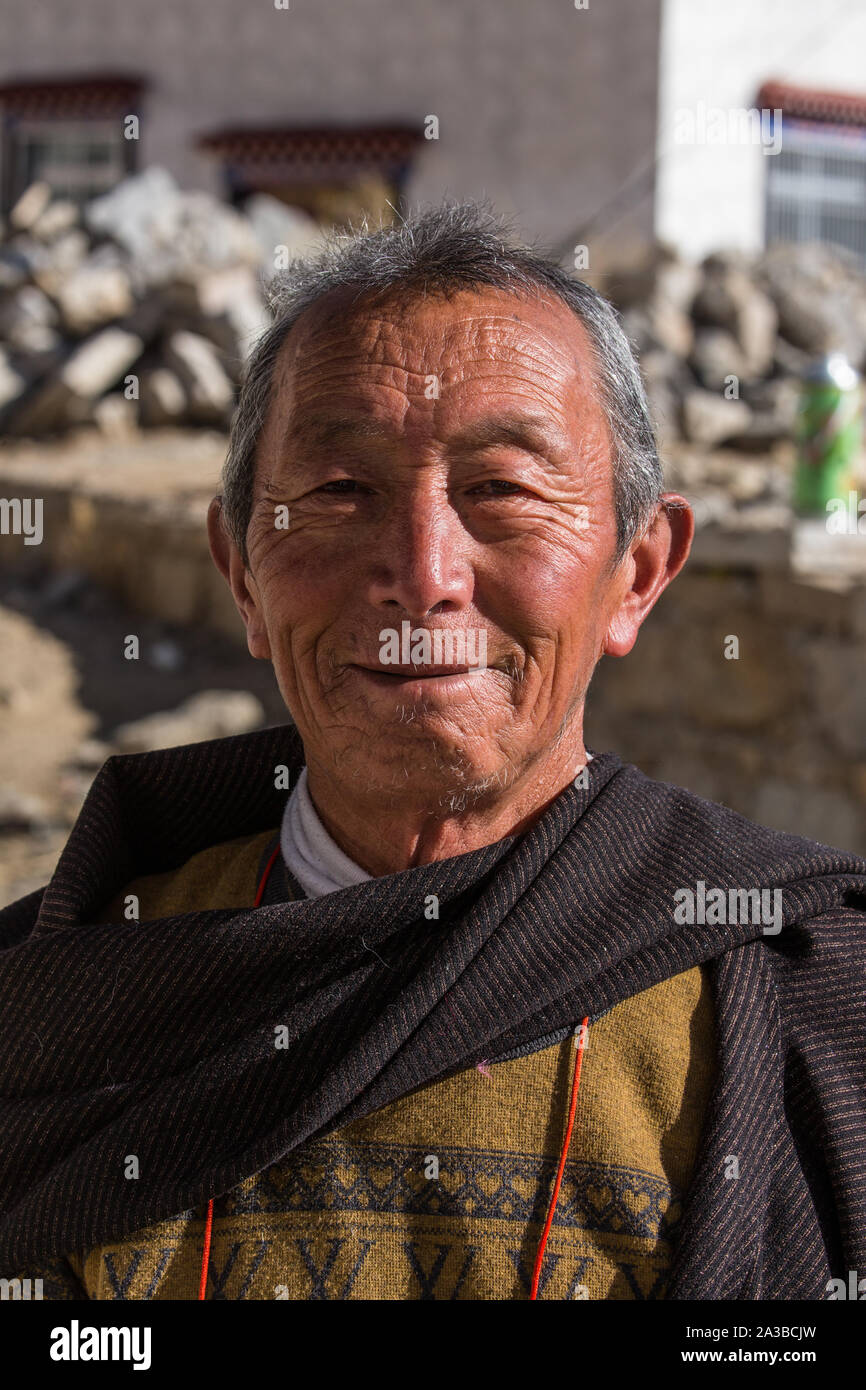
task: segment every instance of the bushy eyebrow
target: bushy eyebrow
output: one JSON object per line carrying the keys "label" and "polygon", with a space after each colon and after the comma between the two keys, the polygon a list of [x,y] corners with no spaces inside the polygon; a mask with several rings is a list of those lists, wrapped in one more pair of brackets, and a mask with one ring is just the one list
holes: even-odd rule
{"label": "bushy eyebrow", "polygon": [[[478,419],[448,439],[448,448],[459,451],[487,448],[499,445],[511,445],[534,455],[543,463],[558,455],[568,457],[573,451],[573,441],[544,415],[507,412]],[[394,444],[398,439],[384,422],[359,416],[329,416],[289,425],[283,437],[283,452],[299,447],[326,447],[353,440],[373,441],[382,444]]]}
{"label": "bushy eyebrow", "polygon": [[282,440],[283,452],[295,447],[326,447],[352,438],[384,443],[393,442],[394,435],[383,422],[359,415],[355,416],[326,416],[294,424],[290,421]]}
{"label": "bushy eyebrow", "polygon": [[558,454],[566,456],[573,452],[573,444],[566,434],[543,415],[516,413],[507,413],[484,418],[471,424],[449,440],[450,445],[459,448],[479,448],[490,447],[500,444],[508,444],[538,456],[543,462]]}

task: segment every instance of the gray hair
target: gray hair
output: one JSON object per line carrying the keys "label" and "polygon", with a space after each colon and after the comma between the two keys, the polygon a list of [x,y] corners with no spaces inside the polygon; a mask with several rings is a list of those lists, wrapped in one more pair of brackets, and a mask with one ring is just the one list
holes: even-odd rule
{"label": "gray hair", "polygon": [[571,308],[587,332],[593,348],[601,404],[606,416],[611,442],[617,537],[615,561],[619,561],[653,516],[662,490],[662,473],[649,410],[636,359],[613,306],[602,295],[532,247],[510,243],[510,227],[483,202],[447,202],[440,206],[410,215],[391,228],[332,235],[314,257],[295,261],[272,280],[267,290],[275,320],[259,340],[250,358],[236,408],[222,481],[222,513],[227,529],[247,564],[246,535],[252,508],[256,453],[269,408],[276,362],[289,332],[304,311],[335,290],[355,289],[355,299],[394,292],[409,297],[491,287],[526,295],[552,294]]}

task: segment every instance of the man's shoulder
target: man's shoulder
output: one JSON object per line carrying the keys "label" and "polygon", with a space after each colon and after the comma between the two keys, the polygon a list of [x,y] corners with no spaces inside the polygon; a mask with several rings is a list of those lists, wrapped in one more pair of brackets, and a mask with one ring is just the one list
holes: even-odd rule
{"label": "man's shoulder", "polygon": [[761,922],[769,914],[777,933],[761,938],[771,946],[776,939],[780,917],[786,928],[813,922],[829,942],[838,930],[851,941],[866,942],[866,856],[761,824],[721,803],[710,800],[673,783],[656,780],[631,764],[620,763],[609,790],[613,793],[604,828],[606,841],[615,840],[624,874],[641,883],[650,899],[667,902],[673,892],[692,894],[702,922],[705,903],[709,921],[730,922],[730,911],[752,913],[743,920],[756,921],[756,902],[760,902]]}
{"label": "man's shoulder", "polygon": [[137,877],[125,885],[100,911],[94,920],[98,923],[126,920],[127,916],[127,898],[133,895],[138,899],[136,917],[141,921],[196,911],[252,907],[258,881],[258,870],[264,851],[279,829],[275,826],[262,832],[235,838],[207,847],[188,858],[184,863],[169,871]]}
{"label": "man's shoulder", "polygon": [[722,802],[711,800],[680,785],[654,778],[632,764],[622,763],[618,791],[625,805],[631,804],[639,814],[650,813],[656,832],[693,844],[696,851],[708,850],[715,844],[728,846],[734,852],[740,851],[747,861],[756,862],[766,856],[796,864],[813,873],[851,873],[856,876],[866,875],[866,857],[857,851],[834,846],[797,833],[772,827],[752,819]]}

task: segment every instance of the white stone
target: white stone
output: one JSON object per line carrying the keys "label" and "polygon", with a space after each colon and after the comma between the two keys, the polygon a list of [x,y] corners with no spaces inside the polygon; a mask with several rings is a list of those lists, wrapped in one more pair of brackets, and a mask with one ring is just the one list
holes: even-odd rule
{"label": "white stone", "polygon": [[24,391],[26,384],[24,377],[14,370],[4,349],[0,346],[0,410],[18,398]]}
{"label": "white stone", "polygon": [[42,241],[49,242],[78,226],[79,212],[77,205],[69,200],[57,200],[49,205],[31,226],[32,234]]}
{"label": "white stone", "polygon": [[10,226],[18,231],[29,231],[44,212],[51,200],[51,188],[47,182],[39,181],[32,184],[22,193],[9,215]]}
{"label": "white stone", "polygon": [[209,340],[198,334],[183,331],[172,334],[167,343],[166,359],[181,379],[188,393],[191,416],[203,423],[222,423],[234,402],[233,386],[220,361],[215,347]]}
{"label": "white stone", "polygon": [[157,713],[118,727],[112,737],[112,745],[123,753],[141,752],[248,732],[261,726],[264,720],[264,711],[258,699],[249,692],[211,690],[193,697],[174,710]]}
{"label": "white stone", "polygon": [[107,328],[90,339],[78,348],[68,360],[60,374],[60,379],[70,392],[85,399],[94,400],[114,384],[125,370],[132,365],[143,350],[143,342],[138,336],[118,328]]}
{"label": "white stone", "polygon": [[693,442],[711,446],[737,436],[745,431],[752,417],[751,409],[742,400],[724,398],[721,394],[697,389],[688,392],[683,403],[683,424],[686,435]]}
{"label": "white stone", "polygon": [[73,334],[82,335],[108,322],[121,318],[132,311],[134,302],[129,279],[122,269],[93,267],[85,265],[70,276],[63,279],[57,288],[56,297],[66,328]]}
{"label": "white stone", "polygon": [[259,245],[261,265],[272,274],[275,269],[275,253],[277,247],[287,247],[290,259],[307,255],[321,245],[324,235],[323,230],[315,220],[301,209],[292,207],[267,194],[255,194],[246,201],[243,211],[244,216],[249,222]]}
{"label": "white stone", "polygon": [[154,368],[142,374],[140,386],[140,410],[141,422],[144,426],[149,427],[178,423],[185,415],[187,404],[186,393],[177,375],[167,368]]}

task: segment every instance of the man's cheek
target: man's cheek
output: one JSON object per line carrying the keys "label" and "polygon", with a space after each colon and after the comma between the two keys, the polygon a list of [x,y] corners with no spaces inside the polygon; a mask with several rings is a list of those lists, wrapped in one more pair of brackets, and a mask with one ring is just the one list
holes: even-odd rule
{"label": "man's cheek", "polygon": [[316,610],[321,600],[321,588],[305,567],[284,551],[280,553],[274,552],[259,561],[255,569],[255,576],[263,609],[270,627],[276,630],[279,626],[287,623],[292,624],[304,615]]}
{"label": "man's cheek", "polygon": [[323,678],[327,678],[327,673],[320,670],[317,660],[318,644],[316,632],[306,632],[303,628],[285,621],[274,626],[271,636],[271,646],[274,666],[283,681],[294,687],[304,690],[311,694],[320,689]]}
{"label": "man's cheek", "polygon": [[290,512],[288,508],[282,509],[287,513],[286,524],[281,526],[281,512],[279,506],[269,506],[257,511],[251,519],[247,535],[248,549],[251,561],[256,568],[268,563],[284,549],[286,543]]}
{"label": "man's cheek", "polygon": [[[527,622],[539,633],[564,634],[575,631],[584,625],[592,586],[583,563],[572,555],[563,555],[545,568],[526,572],[526,586],[519,598],[515,595],[515,609],[518,602]],[[531,595],[531,610],[526,613],[527,595]]]}

